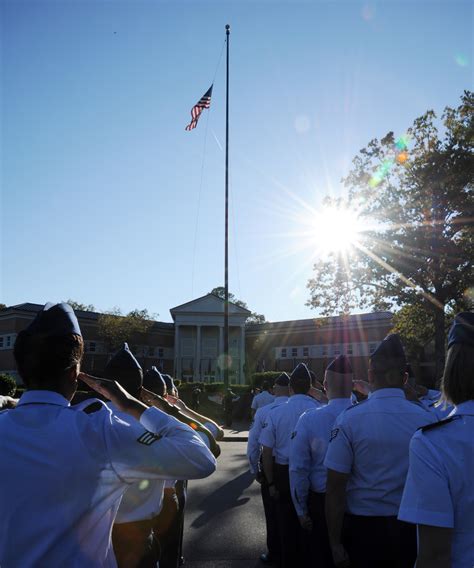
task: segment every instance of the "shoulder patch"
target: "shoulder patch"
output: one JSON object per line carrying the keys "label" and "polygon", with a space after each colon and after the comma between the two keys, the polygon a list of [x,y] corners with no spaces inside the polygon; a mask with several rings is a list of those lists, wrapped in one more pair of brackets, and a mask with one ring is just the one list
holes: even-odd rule
{"label": "shoulder patch", "polygon": [[82,411],[86,413],[87,414],[92,414],[102,409],[103,408],[103,404],[99,401],[95,401],[82,409]]}
{"label": "shoulder patch", "polygon": [[297,431],[293,431],[291,435],[291,439],[294,439],[296,437],[297,433]]}
{"label": "shoulder patch", "polygon": [[424,432],[425,432],[444,425],[453,421],[459,417],[460,416],[453,416],[431,424],[426,425],[418,429]]}
{"label": "shoulder patch", "polygon": [[329,441],[331,442],[336,438],[338,434],[340,429],[338,428],[336,428],[332,430],[330,435],[330,439]]}
{"label": "shoulder patch", "polygon": [[137,442],[141,444],[149,446],[160,439],[161,439],[162,436],[153,433],[148,431],[145,431],[137,440]]}

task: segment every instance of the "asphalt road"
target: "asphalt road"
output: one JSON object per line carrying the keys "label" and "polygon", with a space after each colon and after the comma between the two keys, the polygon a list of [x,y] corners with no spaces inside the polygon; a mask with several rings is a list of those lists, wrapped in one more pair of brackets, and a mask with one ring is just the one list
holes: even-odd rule
{"label": "asphalt road", "polygon": [[190,481],[186,511],[184,544],[185,568],[263,568],[258,559],[261,553],[266,551],[265,540],[264,518],[259,486],[249,472],[246,457],[246,442],[221,442],[222,453],[218,460],[218,469],[212,476],[204,480]]}

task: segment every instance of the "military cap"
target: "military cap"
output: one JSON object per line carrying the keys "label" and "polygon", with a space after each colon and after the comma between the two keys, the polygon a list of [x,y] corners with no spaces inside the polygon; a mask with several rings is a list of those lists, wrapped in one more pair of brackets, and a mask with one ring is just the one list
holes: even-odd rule
{"label": "military cap", "polygon": [[342,374],[353,374],[353,370],[350,361],[348,357],[344,355],[340,355],[332,360],[326,369],[328,371],[337,373]]}
{"label": "military cap", "polygon": [[116,352],[107,364],[105,368],[105,373],[106,377],[115,380],[128,391],[134,394],[141,388],[143,380],[143,373],[140,365],[130,350],[128,344],[124,343],[122,347]]}
{"label": "military cap", "polygon": [[287,387],[289,386],[290,378],[287,373],[284,372],[281,374],[275,379],[274,386],[280,386]]}
{"label": "military cap", "polygon": [[77,318],[71,306],[66,303],[61,303],[55,304],[51,303],[47,303],[37,315],[30,325],[24,330],[27,335],[41,335],[51,337],[57,337],[72,334],[82,336]]}
{"label": "military cap", "polygon": [[395,333],[388,335],[384,338],[370,357],[370,360],[379,367],[389,367],[389,361],[398,360],[402,360],[406,361],[406,355],[399,335]]}
{"label": "military cap", "polygon": [[168,374],[162,374],[162,376],[165,382],[168,392],[176,388],[174,384],[173,378]]}
{"label": "military cap", "polygon": [[463,312],[456,315],[448,335],[448,348],[455,344],[464,344],[474,346],[474,312]]}
{"label": "military cap", "polygon": [[152,366],[151,369],[147,370],[143,377],[143,387],[161,396],[165,394],[166,389],[166,385],[165,381],[163,377],[156,367],[157,366]]}
{"label": "military cap", "polygon": [[305,386],[309,389],[311,385],[311,376],[308,367],[303,363],[299,363],[295,368],[291,374],[290,379],[290,386],[296,385]]}

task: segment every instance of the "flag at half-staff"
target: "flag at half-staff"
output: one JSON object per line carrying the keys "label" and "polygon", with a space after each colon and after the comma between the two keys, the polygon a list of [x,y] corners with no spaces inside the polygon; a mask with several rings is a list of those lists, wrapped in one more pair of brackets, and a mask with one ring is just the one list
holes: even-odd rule
{"label": "flag at half-staff", "polygon": [[186,126],[185,130],[189,131],[196,128],[199,118],[203,110],[210,108],[211,98],[212,93],[213,85],[211,85],[207,92],[203,95],[196,105],[191,109],[191,115],[192,119],[190,123]]}

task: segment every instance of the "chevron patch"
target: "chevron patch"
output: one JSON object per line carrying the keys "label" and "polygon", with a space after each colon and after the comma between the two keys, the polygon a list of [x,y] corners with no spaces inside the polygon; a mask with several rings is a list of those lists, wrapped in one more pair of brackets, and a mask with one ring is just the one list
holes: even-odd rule
{"label": "chevron patch", "polygon": [[145,431],[137,440],[137,442],[141,443],[141,444],[149,446],[161,438],[161,436],[148,431]]}

